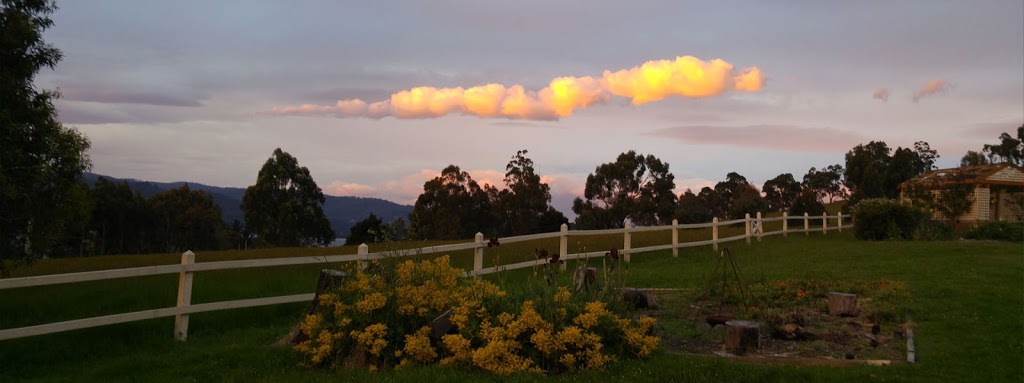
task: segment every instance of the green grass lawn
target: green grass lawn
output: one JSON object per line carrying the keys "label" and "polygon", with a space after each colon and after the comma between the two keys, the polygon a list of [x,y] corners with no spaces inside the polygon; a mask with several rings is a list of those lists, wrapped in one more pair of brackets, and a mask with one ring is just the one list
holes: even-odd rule
{"label": "green grass lawn", "polygon": [[[918,363],[876,367],[768,366],[715,357],[658,353],[651,360],[617,362],[604,372],[551,377],[551,381],[704,381],[708,382],[815,381],[1024,381],[1024,247],[1021,243],[973,242],[866,242],[854,240],[848,232],[822,234],[765,237],[764,242],[747,245],[741,241],[727,243],[750,281],[798,278],[861,280],[891,279],[905,281],[914,299],[909,313],[914,323]],[[467,368],[419,367],[370,375],[362,370],[314,370],[299,366],[300,357],[289,349],[272,345],[305,313],[306,303],[193,314],[187,343],[172,340],[173,317],[12,340],[0,341],[0,382],[31,381],[536,381],[537,375],[498,377]],[[8,328],[175,305],[176,275],[169,275],[28,288],[0,290],[0,328]],[[195,275],[193,303],[311,292],[321,265],[202,272]],[[677,259],[668,251],[633,255],[627,281],[631,286],[701,290],[716,259],[709,246],[682,249]],[[106,257],[47,261],[32,269],[18,269],[21,276],[178,262],[178,255],[166,255]],[[354,248],[198,253],[197,262],[245,258],[354,253]],[[488,253],[486,266],[500,253],[502,264],[529,259],[535,247],[557,250],[557,239],[504,245]],[[570,238],[569,251],[592,251],[621,245],[621,236]],[[634,234],[633,247],[665,243],[668,231]],[[532,270],[509,271],[503,277],[507,284],[526,279]],[[466,266],[472,263],[470,252],[453,253],[457,265]],[[705,239],[706,232],[683,233],[689,241]],[[742,233],[742,225],[725,230]]]}

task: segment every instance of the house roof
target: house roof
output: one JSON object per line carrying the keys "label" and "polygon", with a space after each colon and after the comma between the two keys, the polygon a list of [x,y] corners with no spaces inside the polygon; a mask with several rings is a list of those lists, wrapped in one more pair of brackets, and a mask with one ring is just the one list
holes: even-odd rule
{"label": "house roof", "polygon": [[917,184],[924,184],[937,185],[954,183],[967,184],[1005,184],[1009,185],[1020,186],[1020,182],[1000,180],[990,180],[989,178],[999,172],[1007,168],[1011,168],[1024,175],[1024,170],[1010,163],[997,163],[935,170],[919,175],[904,182],[899,185],[900,189],[904,189],[910,185]]}

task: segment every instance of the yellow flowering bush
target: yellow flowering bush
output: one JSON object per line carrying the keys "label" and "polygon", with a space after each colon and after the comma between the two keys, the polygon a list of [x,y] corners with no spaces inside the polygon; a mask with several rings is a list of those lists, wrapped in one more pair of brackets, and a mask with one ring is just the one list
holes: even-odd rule
{"label": "yellow flowering bush", "polygon": [[[443,256],[432,260],[399,262],[393,267],[375,267],[365,271],[355,270],[335,292],[320,295],[316,312],[305,317],[299,328],[306,338],[294,348],[305,357],[307,364],[316,366],[335,365],[356,361],[374,369],[419,364],[465,365],[504,375],[520,372],[555,373],[604,368],[608,363],[623,357],[646,358],[657,349],[660,339],[650,334],[656,321],[648,316],[635,320],[622,317],[609,308],[608,304],[591,296],[579,296],[566,288],[547,285],[533,290],[526,296],[513,297],[494,283],[475,278],[462,278],[463,271],[451,266],[449,256]],[[445,313],[452,326],[447,334],[432,335],[431,322]]]}

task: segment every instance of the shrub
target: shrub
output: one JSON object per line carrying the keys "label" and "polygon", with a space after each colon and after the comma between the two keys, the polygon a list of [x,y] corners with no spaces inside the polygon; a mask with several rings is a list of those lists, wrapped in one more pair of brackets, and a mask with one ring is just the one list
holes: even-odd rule
{"label": "shrub", "polygon": [[[333,293],[320,295],[318,311],[305,317],[300,330],[309,338],[295,347],[308,364],[317,366],[366,365],[372,370],[416,364],[469,365],[502,375],[523,372],[553,373],[601,368],[620,357],[646,358],[659,346],[660,339],[650,335],[656,320],[652,318],[627,319],[614,312],[606,302],[539,280],[538,286],[525,288],[522,293],[513,296],[494,283],[475,278],[462,278],[463,270],[450,267],[448,255],[429,261],[405,261],[391,267],[378,264],[363,270],[357,270]],[[431,321],[450,308],[451,332],[432,339]]]}
{"label": "shrub", "polygon": [[913,239],[916,232],[922,223],[928,219],[927,214],[919,209],[893,200],[883,199],[868,199],[859,202],[853,209],[854,229],[855,236],[859,239],[870,240],[876,240]]}
{"label": "shrub", "polygon": [[1024,241],[1024,224],[1020,223],[1003,222],[995,221],[990,221],[981,223],[964,233],[964,237],[970,239],[994,240],[1020,242]]}

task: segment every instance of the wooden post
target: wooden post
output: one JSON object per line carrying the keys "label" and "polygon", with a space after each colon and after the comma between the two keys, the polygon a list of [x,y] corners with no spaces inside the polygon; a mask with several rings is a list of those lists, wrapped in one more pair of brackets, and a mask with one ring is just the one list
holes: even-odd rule
{"label": "wooden post", "polygon": [[[560,228],[560,233],[559,254],[562,258],[567,260],[568,225],[563,223]],[[560,270],[565,271],[567,266],[567,262],[563,260],[560,264]]]}
{"label": "wooden post", "polygon": [[630,261],[631,237],[631,230],[632,226],[633,226],[631,222],[627,222],[624,226],[624,239],[623,258],[624,262],[629,263]]}
{"label": "wooden post", "polygon": [[828,292],[829,314],[832,316],[856,316],[858,312],[857,307],[857,296],[854,294],[835,292]]}
{"label": "wooden post", "polygon": [[678,257],[678,220],[673,218],[672,223],[672,251],[673,257]]}
{"label": "wooden post", "polygon": [[827,234],[827,212],[823,212],[822,217],[822,232],[823,234]]}
{"label": "wooden post", "polygon": [[809,215],[806,211],[804,214],[804,229],[805,235],[809,235]]}
{"label": "wooden post", "polygon": [[756,213],[757,230],[755,231],[756,237],[758,242],[761,242],[764,229],[764,225],[762,219],[762,214],[760,211]]}
{"label": "wooden post", "polygon": [[479,232],[475,234],[474,263],[474,272],[476,273],[482,270],[483,266],[483,233]]}
{"label": "wooden post", "polygon": [[712,240],[713,250],[717,253],[719,247],[718,244],[718,239],[719,235],[718,224],[719,221],[717,217],[714,217],[712,221]]}
{"label": "wooden post", "polygon": [[364,270],[367,266],[367,262],[368,248],[367,244],[363,243],[358,246],[357,251],[357,264],[358,270]]}
{"label": "wooden post", "polygon": [[842,230],[842,213],[840,212],[837,216],[837,224],[838,230],[841,234]]}
{"label": "wooden post", "polygon": [[738,355],[744,354],[751,350],[756,351],[759,349],[759,325],[757,322],[738,320],[730,320],[725,323],[726,336],[725,341],[725,347],[727,352]]}
{"label": "wooden post", "polygon": [[747,244],[751,244],[751,218],[749,213],[746,213],[744,218],[745,220],[745,239]]}
{"label": "wooden post", "polygon": [[[189,267],[195,263],[195,254],[191,251],[187,251],[181,255],[181,264],[184,268],[179,274],[179,281],[177,301],[177,307],[181,308],[190,306],[193,275]],[[175,317],[175,327],[174,329],[175,339],[179,341],[185,341],[187,337],[189,321],[189,314],[177,314]]]}
{"label": "wooden post", "polygon": [[782,233],[784,237],[788,237],[788,212],[783,212],[782,229]]}
{"label": "wooden post", "polygon": [[573,278],[573,282],[576,287],[576,291],[592,291],[597,280],[597,269],[593,267],[589,267],[587,268],[577,268],[574,273]]}

